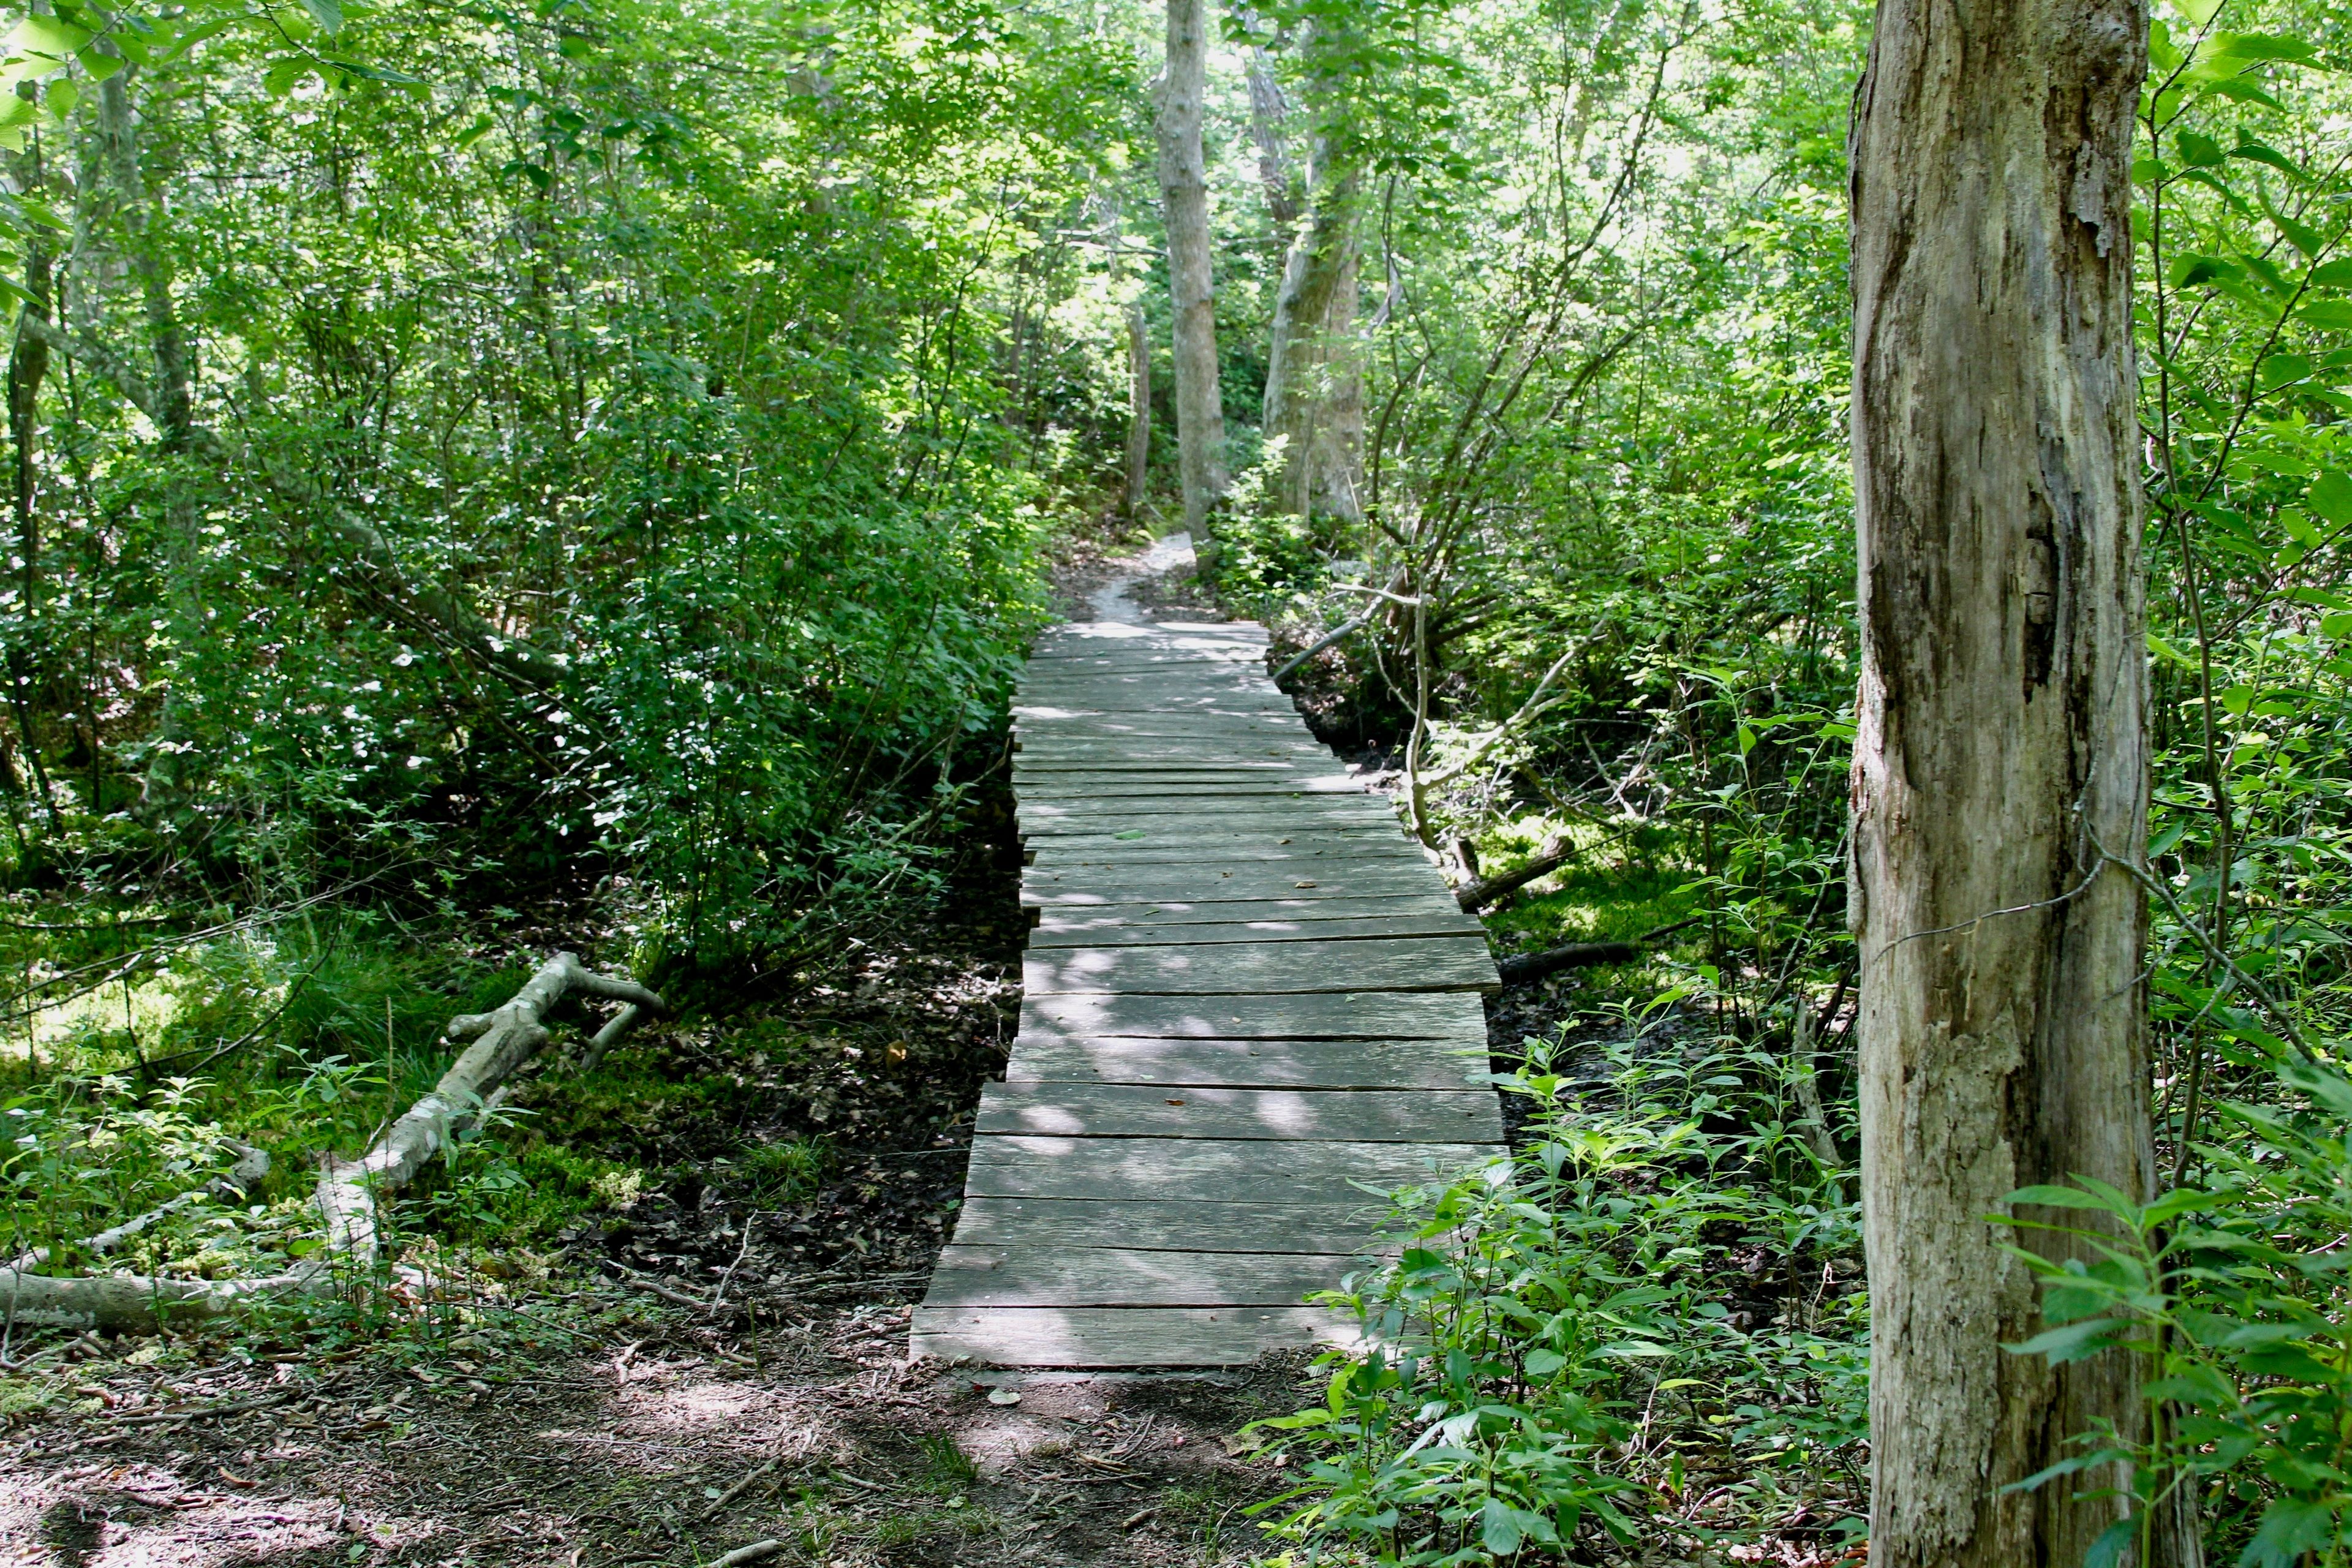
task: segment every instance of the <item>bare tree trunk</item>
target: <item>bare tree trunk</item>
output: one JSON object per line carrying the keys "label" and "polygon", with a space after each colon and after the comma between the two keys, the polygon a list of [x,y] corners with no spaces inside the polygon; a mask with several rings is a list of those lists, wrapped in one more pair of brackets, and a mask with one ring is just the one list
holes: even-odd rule
{"label": "bare tree trunk", "polygon": [[1130,412],[1125,447],[1125,514],[1131,521],[1140,519],[1146,500],[1150,439],[1150,345],[1142,305],[1139,301],[1129,303],[1127,311],[1130,383]]}
{"label": "bare tree trunk", "polygon": [[1267,439],[1285,438],[1285,466],[1276,505],[1284,514],[1305,516],[1320,510],[1354,520],[1360,515],[1355,478],[1360,460],[1361,406],[1360,369],[1352,342],[1357,304],[1358,182],[1352,171],[1324,171],[1311,211],[1288,251],[1270,334],[1267,374],[1263,405],[1263,429]]}
{"label": "bare tree trunk", "polygon": [[[2059,1369],[2000,1350],[2041,1327],[2034,1281],[1986,1217],[2017,1187],[2086,1175],[2145,1194],[2153,1175],[2142,984],[2146,904],[2134,880],[2103,858],[2140,855],[2146,812],[2144,616],[2130,305],[2129,132],[2145,61],[2146,18],[2137,0],[1885,0],[1855,108],[1851,148],[1855,350],[1853,417],[1863,665],[1853,781],[1852,916],[1858,934],[1864,1225],[1872,1292],[1873,1563],[1883,1568],[2073,1564],[2127,1509],[2122,1499],[2075,1501],[2076,1492],[2130,1483],[2129,1475],[2090,1473],[2022,1493],[2002,1489],[2078,1450],[2068,1439],[2109,1421],[2127,1444],[2146,1430],[2137,1363],[2113,1353]],[[2069,1237],[2027,1231],[2016,1239],[2055,1257],[2083,1252]]]}
{"label": "bare tree trunk", "polygon": [[[37,427],[39,394],[48,368],[49,350],[46,340],[19,327],[16,335],[8,365],[7,397],[13,462],[12,504],[16,544],[21,562],[22,614],[28,623],[38,615],[40,590],[40,533],[36,504],[37,487]],[[47,246],[37,228],[28,232],[26,273],[30,300],[24,313],[46,318],[50,314],[51,265]],[[24,190],[37,193],[40,186],[38,142],[25,154]]]}
{"label": "bare tree trunk", "polygon": [[1167,0],[1167,70],[1157,89],[1159,171],[1169,248],[1177,423],[1185,525],[1208,563],[1207,514],[1227,488],[1214,320],[1213,271],[1203,141],[1206,49],[1204,0]]}

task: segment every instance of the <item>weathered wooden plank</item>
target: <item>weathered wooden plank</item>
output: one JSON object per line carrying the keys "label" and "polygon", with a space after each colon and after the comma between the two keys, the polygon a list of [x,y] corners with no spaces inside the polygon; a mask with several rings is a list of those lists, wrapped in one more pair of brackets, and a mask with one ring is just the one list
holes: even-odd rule
{"label": "weathered wooden plank", "polygon": [[965,1192],[971,1196],[1123,1199],[1143,1193],[1175,1201],[1292,1201],[1319,1204],[1343,1203],[1360,1194],[1357,1182],[1385,1187],[1444,1181],[1501,1152],[1498,1145],[1141,1138],[1096,1138],[988,1135],[974,1138]]}
{"label": "weathered wooden plank", "polygon": [[1012,764],[1015,783],[1028,781],[1049,785],[1079,778],[1120,779],[1142,778],[1213,781],[1241,779],[1274,780],[1318,778],[1331,775],[1336,766],[1326,754],[1319,762],[1311,763],[1278,756],[1142,758],[1098,759],[1083,757],[1065,758],[1024,752],[1013,755]]}
{"label": "weathered wooden plank", "polygon": [[1050,774],[1015,779],[1024,803],[1105,800],[1139,798],[1150,800],[1213,796],[1222,800],[1284,800],[1333,796],[1373,800],[1360,782],[1344,774],[1300,775],[1279,777],[1170,775],[1124,771],[1075,775]]}
{"label": "weathered wooden plank", "polygon": [[1309,738],[1300,717],[1295,711],[1271,710],[1257,712],[1113,712],[1041,704],[1013,710],[1014,732],[1026,737],[1062,736],[1076,740],[1142,736],[1178,738],[1230,738],[1244,742],[1262,735],[1283,739]]}
{"label": "weathered wooden plank", "polygon": [[[1286,826],[1381,826],[1401,834],[1391,807],[1383,801],[1360,795],[1313,795],[1296,793],[1245,796],[1136,796],[1098,799],[1021,800],[1015,810],[1023,824],[1043,826],[1068,823],[1078,832],[1110,819],[1165,819],[1171,827],[1198,827],[1203,818],[1227,821],[1237,830],[1280,829]],[[1127,825],[1116,823],[1106,831],[1125,831]]]}
{"label": "weathered wooden plank", "polygon": [[[1055,830],[1024,837],[1034,865],[1115,867],[1132,864],[1181,862],[1197,867],[1205,877],[1241,866],[1266,866],[1300,859],[1403,863],[1427,870],[1427,862],[1415,847],[1381,828],[1240,832],[1202,831],[1189,835],[1145,828],[1089,834]],[[1444,885],[1433,876],[1431,886]]]}
{"label": "weathered wooden plank", "polygon": [[1478,922],[1458,910],[1326,920],[1271,919],[1227,922],[1202,921],[1164,923],[1111,917],[1092,921],[1061,921],[1031,931],[1031,951],[1054,948],[1250,943],[1285,943],[1297,942],[1482,936]]}
{"label": "weathered wooden plank", "polygon": [[1359,1337],[1355,1323],[1316,1308],[1225,1307],[1222,1308],[917,1308],[910,1338],[914,1355],[1004,1365],[1052,1367],[1206,1366],[1246,1364],[1269,1351],[1322,1343],[1354,1344]]}
{"label": "weathered wooden plank", "polygon": [[1260,759],[1301,766],[1328,766],[1334,754],[1306,733],[1268,730],[1223,740],[1181,735],[1092,734],[1081,732],[1024,732],[1013,731],[1013,758],[1018,763],[1092,767],[1157,763],[1192,765]]}
{"label": "weathered wooden plank", "polygon": [[984,1085],[976,1124],[977,1132],[1143,1137],[1346,1141],[1421,1143],[1500,1142],[1504,1133],[1493,1089],[1441,1090],[1426,1089],[1335,1089],[1136,1086],[1132,1085],[1015,1083]]}
{"label": "weathered wooden plank", "polygon": [[1171,1251],[1251,1251],[1299,1254],[1349,1255],[1373,1250],[1369,1244],[1384,1214],[1383,1205],[1360,1193],[1353,1204],[1225,1203],[1178,1203],[1145,1199],[1100,1201],[981,1197],[965,1202],[956,1217],[955,1245],[1013,1247],[1108,1247]]}
{"label": "weathered wooden plank", "polygon": [[[1398,833],[1394,824],[1382,814],[1298,805],[1288,814],[1234,805],[1224,810],[1164,810],[1156,803],[1136,803],[1138,810],[1128,812],[1082,810],[1064,813],[1040,807],[1034,816],[1024,814],[1018,826],[1034,848],[1048,841],[1110,838],[1114,846],[1205,832],[1277,840],[1286,837],[1300,842],[1321,838],[1327,843],[1346,844],[1353,837],[1370,837],[1412,849],[1408,858],[1432,886],[1444,886],[1441,873]],[[1203,857],[1202,873],[1219,868]],[[1065,842],[1056,846],[1066,850],[1081,847]]]}
{"label": "weathered wooden plank", "polygon": [[1110,835],[1042,834],[1025,837],[1031,864],[1048,868],[1087,866],[1112,868],[1149,865],[1193,867],[1203,878],[1239,867],[1279,868],[1303,877],[1318,877],[1320,871],[1363,864],[1404,864],[1426,870],[1426,861],[1409,847],[1392,838],[1365,837],[1354,842],[1276,840],[1239,836],[1202,836],[1203,842],[1186,844],[1178,837],[1165,834],[1124,840]]}
{"label": "weathered wooden plank", "polygon": [[1312,1292],[1335,1289],[1346,1274],[1367,1265],[1347,1256],[1249,1251],[1179,1251],[1087,1247],[1068,1248],[957,1245],[940,1254],[925,1299],[926,1308],[989,1307],[1166,1307],[1295,1306]]}
{"label": "weathered wooden plank", "polygon": [[1309,878],[1274,867],[1219,868],[1213,873],[1186,867],[1145,863],[1115,868],[1096,865],[1027,867],[1023,875],[1023,900],[1032,905],[1131,904],[1181,899],[1197,902],[1222,897],[1255,901],[1308,893],[1353,898],[1440,891],[1444,885],[1431,868],[1407,860],[1359,863],[1344,869],[1325,869]]}
{"label": "weathered wooden plank", "polygon": [[1324,942],[1312,941],[1276,945],[1222,944],[1030,950],[1024,962],[1024,994],[1035,997],[1064,994],[1107,992],[1165,994],[1408,992],[1501,989],[1499,977],[1483,936],[1453,936]]}
{"label": "weathered wooden plank", "polygon": [[1487,1036],[1482,998],[1465,992],[1369,993],[1197,996],[1100,994],[1036,996],[1024,1003],[1020,1033],[1040,1038],[1100,1038],[1124,1037],[1163,1038],[1396,1040],[1414,1039],[1460,1041],[1483,1046]]}
{"label": "weathered wooden plank", "polygon": [[1424,1088],[1446,1091],[1484,1080],[1491,1064],[1486,1039],[1377,1041],[1348,1039],[1222,1039],[1073,1037],[1048,1032],[1015,1036],[1005,1083],[1097,1083],[1160,1086],[1355,1089]]}
{"label": "weathered wooden plank", "polygon": [[[1220,900],[1193,901],[1180,898],[1130,904],[1061,905],[1038,910],[1036,931],[1045,934],[1116,929],[1122,924],[1223,924],[1239,921],[1288,921],[1305,925],[1322,921],[1387,918],[1447,917],[1465,920],[1464,934],[1475,934],[1484,928],[1460,913],[1454,899],[1433,882],[1427,889],[1408,893],[1353,898],[1323,896],[1319,891],[1294,892],[1288,897],[1255,900]],[[1056,942],[1054,945],[1090,945]]]}
{"label": "weathered wooden plank", "polygon": [[1010,708],[1013,720],[1026,728],[1047,722],[1104,719],[1116,721],[1127,717],[1173,721],[1196,719],[1214,725],[1219,721],[1301,726],[1300,715],[1286,702],[1209,694],[1128,699],[1108,692],[1018,698]]}

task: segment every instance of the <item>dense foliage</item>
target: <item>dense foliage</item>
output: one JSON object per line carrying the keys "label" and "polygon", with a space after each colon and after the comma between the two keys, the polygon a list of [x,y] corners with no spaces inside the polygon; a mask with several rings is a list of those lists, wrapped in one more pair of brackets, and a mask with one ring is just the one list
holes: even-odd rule
{"label": "dense foliage", "polygon": [[[6,795],[12,1224],[66,1267],[77,1238],[229,1167],[234,1134],[294,1165],[355,1142],[434,1075],[440,1018],[513,988],[499,939],[554,908],[598,934],[614,965],[705,994],[806,979],[850,933],[932,896],[1058,548],[1175,513],[1164,376],[1145,506],[1116,520],[1132,308],[1164,357],[1168,310],[1149,133],[1157,16],[1143,8],[893,0],[766,6],[565,0],[530,11],[310,0],[268,11],[45,9],[10,44],[15,338],[0,791]],[[1396,1256],[1341,1293],[1387,1347],[1327,1360],[1325,1402],[1262,1433],[1306,1465],[1273,1522],[1304,1552],[1424,1564],[1543,1561],[1668,1532],[1696,1542],[1771,1532],[1824,1562],[1864,1529],[1867,1307],[1859,1256],[1843,835],[1853,668],[1843,133],[1869,17],[1848,0],[1664,5],[1643,0],[1289,0],[1226,13],[1209,105],[1218,326],[1234,487],[1214,516],[1213,591],[1298,648],[1337,630],[1292,680],[1328,738],[1385,767],[1410,830],[1461,864],[1562,863],[1488,918],[1498,949],[1655,936],[1640,962],[1547,984],[1494,1069],[1517,1119],[1511,1160],[1394,1195]],[[2351,21],[2308,0],[2176,0],[2158,7],[2135,172],[2155,732],[2151,982],[2165,1196],[2047,1190],[2130,1238],[2052,1285],[2047,1356],[2135,1342],[2160,1362],[2141,1501],[2193,1486],[2218,1552],[2278,1567],[2352,1547],[2341,1268],[2345,911],[2352,517]],[[1296,506],[1260,406],[1286,307],[1328,243],[1346,247],[1307,382],[1326,405],[1342,482]],[[636,1177],[543,1144],[517,1164],[491,1142],[433,1197],[440,1236],[487,1236],[608,1199]],[[158,1227],[137,1260],[197,1271],[270,1267],[314,1244],[291,1186],[235,1222]],[[779,1193],[822,1181],[826,1146],[805,1139],[760,1152]],[[2114,1458],[2093,1432],[2065,1486]]]}

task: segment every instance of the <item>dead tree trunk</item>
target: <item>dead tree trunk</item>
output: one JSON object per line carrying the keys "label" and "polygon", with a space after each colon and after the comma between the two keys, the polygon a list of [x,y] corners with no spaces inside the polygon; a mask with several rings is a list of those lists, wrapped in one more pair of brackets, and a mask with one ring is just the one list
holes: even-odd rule
{"label": "dead tree trunk", "polygon": [[[2013,1493],[2002,1489],[2078,1450],[2068,1440],[2109,1421],[2127,1444],[2145,1429],[2137,1364],[2116,1353],[2058,1369],[2001,1350],[2041,1326],[2034,1282],[1990,1216],[2017,1187],[2086,1175],[2142,1194],[2153,1175],[2140,964],[2146,905],[2132,878],[2103,858],[2139,855],[2145,821],[2143,603],[2130,304],[2129,142],[2147,25],[2137,0],[1885,0],[1855,106],[1851,151],[1855,369],[1853,399],[1863,660],[1853,790],[1852,913],[1859,940],[1864,1215],[1872,1289],[1873,1563],[1882,1568],[2077,1563],[2126,1505],[2073,1495],[2130,1479],[2107,1472]],[[2025,1245],[2065,1254],[2068,1238],[2025,1232]]]}
{"label": "dead tree trunk", "polygon": [[1207,39],[1203,0],[1167,0],[1166,71],[1157,89],[1158,169],[1168,242],[1173,323],[1172,344],[1180,465],[1185,524],[1207,564],[1210,543],[1205,519],[1227,486],[1213,303],[1213,284],[1203,136]]}

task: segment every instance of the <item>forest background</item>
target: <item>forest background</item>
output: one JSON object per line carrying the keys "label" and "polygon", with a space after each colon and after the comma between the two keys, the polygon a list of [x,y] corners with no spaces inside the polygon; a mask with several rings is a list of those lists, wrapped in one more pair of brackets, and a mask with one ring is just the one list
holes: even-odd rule
{"label": "forest background", "polygon": [[[506,998],[554,940],[662,992],[685,1020],[792,1016],[864,942],[939,900],[1003,759],[1004,700],[1055,560],[1181,521],[1153,97],[1162,16],[1138,6],[934,5],[301,5],[36,9],[8,46],[10,563],[1,595],[8,1241],[43,1273],[86,1271],[88,1239],[264,1148],[277,1174],[142,1232],[132,1260],[157,1278],[270,1276],[320,1247],[304,1165],[357,1150],[446,1065],[441,1022]],[[1499,951],[1633,944],[1547,1002],[1496,1072],[1524,1112],[1515,1198],[1474,1176],[1403,1197],[1398,1222],[1443,1238],[1356,1282],[1364,1311],[1411,1314],[1460,1355],[1334,1366],[1325,1410],[1281,1431],[1316,1467],[1286,1528],[1411,1561],[1502,1560],[1667,1515],[1695,1538],[1770,1528],[1828,1549],[1861,1531],[1866,1304],[1855,1233],[1844,786],[1854,672],[1843,136],[1869,16],[1850,4],[1286,0],[1211,16],[1207,188],[1226,490],[1207,519],[1210,589],[1315,655],[1290,674],[1325,737],[1383,773],[1409,826],[1469,884],[1515,865],[1544,875],[1487,900]],[[2187,1199],[2130,1215],[2152,1248],[2126,1318],[2261,1325],[2243,1343],[2184,1329],[2166,1435],[2224,1547],[2282,1564],[2342,1535],[2349,1482],[2318,1435],[2352,1405],[2329,1240],[2340,1217],[2344,929],[2352,321],[2346,15],[2304,0],[2181,0],[2158,8],[2136,179],[2156,737],[2154,1011],[2161,1163]],[[557,1129],[491,1120],[477,1158],[432,1177],[393,1252],[452,1267],[556,1235],[679,1173]],[[822,1192],[828,1132],[807,1124],[738,1152]],[[675,1092],[625,1044],[605,1067],[605,1104]]]}

